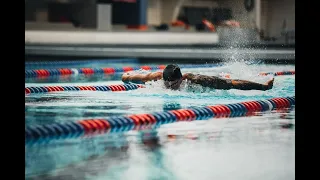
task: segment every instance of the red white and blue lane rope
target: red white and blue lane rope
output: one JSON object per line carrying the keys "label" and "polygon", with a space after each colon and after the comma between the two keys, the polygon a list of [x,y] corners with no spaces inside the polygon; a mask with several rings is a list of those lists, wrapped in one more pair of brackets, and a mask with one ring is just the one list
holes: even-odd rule
{"label": "red white and blue lane rope", "polygon": [[99,59],[81,60],[65,60],[61,61],[56,60],[52,61],[27,61],[25,62],[25,66],[28,68],[37,68],[47,66],[45,67],[52,66],[68,66],[77,65],[75,66],[84,65],[88,65],[100,63],[139,63],[138,59],[129,58],[126,58],[122,59]]}
{"label": "red white and blue lane rope", "polygon": [[[153,65],[149,66],[148,65],[144,66],[127,66],[119,68],[108,67],[102,68],[69,68],[47,69],[25,70],[25,78],[42,77],[54,76],[67,75],[75,75],[82,74],[86,75],[101,74],[109,74],[107,75],[118,73],[122,73],[137,70],[143,69],[144,70],[162,70],[167,66],[165,65]],[[222,66],[222,64],[214,64],[210,65],[206,64],[183,64],[178,66],[180,66],[180,68],[206,68]]]}
{"label": "red white and blue lane rope", "polygon": [[186,109],[173,110],[162,112],[158,112],[146,114],[136,114],[124,116],[117,116],[104,119],[87,119],[74,122],[49,124],[45,125],[36,125],[25,127],[25,141],[26,145],[31,145],[37,143],[46,143],[52,140],[57,140],[73,138],[78,138],[97,135],[105,133],[116,132],[123,132],[133,130],[147,129],[156,128],[163,124],[172,123],[182,121],[186,121],[203,120],[213,118],[220,118],[235,117],[255,115],[256,112],[272,111],[273,110],[287,108],[291,108],[295,106],[295,96],[291,97],[280,97],[262,100],[241,102],[240,103],[228,104],[200,107],[194,107]]}
{"label": "red white and blue lane rope", "polygon": [[[289,70],[291,71],[287,71],[271,72],[262,72],[257,75],[260,76],[267,76],[269,75],[278,76],[291,75],[295,75],[295,71],[293,70]],[[231,78],[231,75],[228,73],[220,73],[219,75],[224,78]]]}
{"label": "red white and blue lane rope", "polygon": [[295,71],[293,70],[289,71],[285,71],[277,72],[262,72],[258,74],[261,76],[272,75],[276,76],[289,75],[295,75]]}
{"label": "red white and blue lane rope", "polygon": [[94,86],[39,86],[29,87],[25,87],[25,94],[44,93],[60,91],[125,91],[134,90],[140,88],[144,88],[145,86],[138,84],[120,84],[118,85],[114,85]]}
{"label": "red white and blue lane rope", "polygon": [[[25,94],[36,93],[44,93],[58,91],[80,91],[84,90],[95,91],[125,91],[132,90],[140,88],[144,88],[144,86],[138,83],[127,83],[125,84],[116,85],[102,86],[42,86],[44,87],[39,86],[33,87],[25,87]],[[275,76],[288,75],[294,75],[296,71],[284,71],[280,72],[277,72],[259,73],[260,76],[266,76],[272,74]],[[38,71],[36,70],[38,74],[47,74],[45,70],[40,70]],[[90,71],[88,69],[90,68],[81,68],[83,69],[87,69],[87,71],[82,71],[87,73],[89,73],[88,72],[93,72],[92,68]],[[63,70],[69,73],[71,73],[71,70]],[[229,74],[223,76],[230,78]],[[107,71],[110,72],[114,73],[114,70],[109,71],[110,69]],[[147,69],[149,68],[144,68]]]}
{"label": "red white and blue lane rope", "polygon": [[[146,70],[163,70],[165,67],[165,65],[160,65],[158,66],[152,66],[154,67],[148,66],[127,67],[117,68],[70,68],[50,69],[46,69],[26,70],[25,73],[25,77],[28,78],[51,77],[54,76],[75,75],[83,74],[84,75],[96,75],[101,74],[110,75],[132,71],[141,69]],[[279,72],[263,72],[258,74],[261,76],[272,75],[277,76],[290,75],[294,75],[296,71],[281,71]],[[184,68],[199,68],[198,64],[193,66],[187,67],[181,67]],[[208,66],[204,66],[202,67],[207,67],[208,69]]]}

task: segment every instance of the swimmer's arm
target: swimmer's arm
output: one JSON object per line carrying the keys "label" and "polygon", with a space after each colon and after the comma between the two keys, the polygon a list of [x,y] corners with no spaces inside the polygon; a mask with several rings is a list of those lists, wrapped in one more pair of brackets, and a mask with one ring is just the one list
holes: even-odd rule
{"label": "swimmer's arm", "polygon": [[186,79],[193,83],[199,84],[205,87],[209,87],[217,89],[231,89],[250,90],[263,90],[263,91],[267,90],[272,89],[273,85],[274,79],[269,80],[267,83],[263,84],[258,83],[250,81],[234,79],[228,80],[222,78],[210,76],[200,75],[195,75],[191,73],[188,73],[183,75],[183,79]]}
{"label": "swimmer's arm", "polygon": [[184,80],[188,80],[192,81],[195,77],[195,75],[191,73],[185,73],[184,75],[183,73],[182,79]]}
{"label": "swimmer's arm", "polygon": [[146,75],[139,74],[133,75],[131,75],[126,73],[122,75],[122,81],[125,83],[133,82],[134,83],[143,83]]}
{"label": "swimmer's arm", "polygon": [[161,79],[162,77],[162,72],[153,72],[155,73],[143,74],[137,74],[131,75],[127,73],[124,73],[122,76],[122,81],[126,83],[129,82],[143,82],[143,83],[148,81],[157,80]]}
{"label": "swimmer's arm", "polygon": [[162,79],[163,75],[163,73],[161,72],[153,72],[155,73],[151,73],[147,75],[147,80],[150,81],[156,81]]}
{"label": "swimmer's arm", "polygon": [[[191,82],[192,83],[198,84],[204,87],[214,88],[217,89],[221,89],[219,88],[219,84],[222,80],[224,84],[225,84],[229,83],[224,79],[220,79],[222,78],[212,76],[202,75],[197,74],[197,75],[191,73],[187,73],[183,75],[183,80],[187,80]],[[223,88],[226,89],[231,89],[229,88]],[[219,79],[219,81],[218,83],[217,79]]]}
{"label": "swimmer's arm", "polygon": [[232,87],[233,89],[248,90],[261,90],[263,91],[268,90],[273,88],[273,86],[274,78],[273,78],[264,84],[262,84],[250,81],[242,80],[236,80],[238,79],[231,80]]}

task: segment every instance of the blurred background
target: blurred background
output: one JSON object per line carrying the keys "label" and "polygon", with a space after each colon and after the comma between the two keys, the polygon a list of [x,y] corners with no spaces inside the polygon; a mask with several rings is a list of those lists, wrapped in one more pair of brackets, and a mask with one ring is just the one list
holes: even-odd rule
{"label": "blurred background", "polygon": [[[25,28],[26,60],[42,56],[50,57],[54,56],[83,57],[120,57],[133,57],[143,59],[196,59],[212,60],[217,59],[228,59],[230,55],[226,56],[223,51],[214,51],[215,49],[246,48],[260,49],[261,51],[251,51],[250,56],[247,51],[238,51],[237,55],[241,59],[259,59],[294,60],[295,32],[295,5],[294,0],[25,0]],[[66,47],[80,47],[83,49],[62,49]],[[175,52],[167,52],[172,48],[176,48]],[[130,52],[122,48],[131,48]],[[93,51],[92,47],[100,47]],[[56,49],[58,43],[60,50]]]}

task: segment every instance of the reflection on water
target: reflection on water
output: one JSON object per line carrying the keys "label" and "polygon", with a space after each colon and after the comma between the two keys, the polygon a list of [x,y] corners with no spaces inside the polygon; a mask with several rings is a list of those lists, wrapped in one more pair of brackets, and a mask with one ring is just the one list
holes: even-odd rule
{"label": "reflection on water", "polygon": [[125,133],[115,133],[86,138],[67,141],[57,141],[49,144],[26,146],[26,176],[30,179],[135,179],[209,179],[217,178],[222,179],[263,179],[294,179],[294,144],[295,140],[294,123],[294,109],[280,112],[262,113],[258,116],[244,117],[225,119],[212,119],[205,121],[169,124],[154,130],[136,131]]}

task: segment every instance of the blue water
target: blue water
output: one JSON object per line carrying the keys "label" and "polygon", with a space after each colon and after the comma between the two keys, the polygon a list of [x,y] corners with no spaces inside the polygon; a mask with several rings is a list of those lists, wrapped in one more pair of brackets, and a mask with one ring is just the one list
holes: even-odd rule
{"label": "blue water", "polygon": [[[132,131],[124,133],[114,133],[88,138],[59,141],[48,144],[26,146],[26,177],[30,178],[67,179],[135,179],[139,180],[150,179],[202,179],[259,179],[263,180],[272,179],[294,179],[295,159],[295,134],[294,130],[295,120],[295,113],[294,109],[279,112],[275,111],[262,113],[256,116],[205,120],[204,121],[182,122],[164,125],[154,131]],[[269,91],[215,90],[206,89],[195,86],[193,92],[184,87],[179,91],[165,90],[161,81],[146,84],[146,88],[129,91],[115,92],[82,91],[76,92],[58,92],[43,94],[34,94],[26,95],[25,106],[26,125],[44,124],[56,122],[78,121],[83,119],[104,118],[111,116],[156,112],[175,109],[240,102],[244,101],[266,99],[277,97],[295,96],[295,75],[275,76],[274,87]],[[295,65],[278,65],[248,64],[237,62],[220,67],[204,68],[182,69],[182,73],[190,72],[211,75],[217,75],[222,72],[230,73],[232,78],[248,80],[264,83],[269,77],[261,77],[256,75],[261,72],[272,72],[294,70]],[[93,77],[84,77],[80,79],[73,79],[66,81],[57,79],[54,81],[44,80],[40,83],[35,81],[26,82],[26,87],[31,86],[62,85],[99,85],[122,84],[122,81],[99,78],[88,80]]]}

